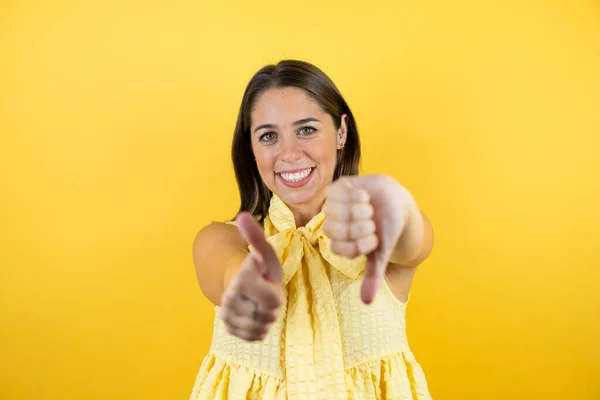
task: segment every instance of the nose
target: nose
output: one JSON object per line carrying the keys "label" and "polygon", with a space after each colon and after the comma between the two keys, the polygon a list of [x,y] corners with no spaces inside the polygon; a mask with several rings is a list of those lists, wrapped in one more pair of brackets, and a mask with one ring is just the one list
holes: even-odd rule
{"label": "nose", "polygon": [[282,146],[281,150],[280,159],[285,162],[292,163],[302,158],[303,152],[301,148],[299,147],[297,139],[295,135],[291,137],[287,137],[282,140]]}

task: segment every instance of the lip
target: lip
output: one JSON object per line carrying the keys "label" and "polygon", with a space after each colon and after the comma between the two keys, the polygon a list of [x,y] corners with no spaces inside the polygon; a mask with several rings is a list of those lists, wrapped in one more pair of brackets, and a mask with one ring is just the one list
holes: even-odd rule
{"label": "lip", "polygon": [[311,179],[314,174],[316,167],[310,167],[311,171],[307,177],[300,181],[294,182],[289,182],[284,179],[283,178],[280,174],[283,173],[293,173],[303,171],[307,169],[308,168],[306,168],[284,171],[277,173],[277,179],[284,185],[291,188],[298,188],[303,186],[307,184]]}
{"label": "lip", "polygon": [[303,171],[307,169],[311,168],[314,170],[315,167],[313,165],[312,167],[308,167],[295,169],[291,170],[285,170],[276,172],[277,175],[284,173],[294,173]]}

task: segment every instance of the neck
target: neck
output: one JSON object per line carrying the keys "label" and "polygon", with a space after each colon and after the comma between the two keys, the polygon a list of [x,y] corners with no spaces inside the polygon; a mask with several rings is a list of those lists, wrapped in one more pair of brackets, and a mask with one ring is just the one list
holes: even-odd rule
{"label": "neck", "polygon": [[295,205],[290,205],[290,209],[294,216],[297,228],[304,226],[316,215],[321,211],[324,203],[324,201],[319,201],[319,202],[303,204]]}

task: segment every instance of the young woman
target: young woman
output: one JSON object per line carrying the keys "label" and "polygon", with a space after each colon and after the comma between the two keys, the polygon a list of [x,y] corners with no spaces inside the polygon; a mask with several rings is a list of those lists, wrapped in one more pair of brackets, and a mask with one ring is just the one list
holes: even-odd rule
{"label": "young woman", "polygon": [[200,231],[194,243],[194,261],[200,287],[206,297],[215,304],[217,313],[211,349],[201,365],[191,399],[430,399],[425,376],[410,350],[406,339],[405,312],[412,280],[418,266],[430,253],[433,241],[432,227],[408,191],[392,178],[384,175],[358,176],[360,145],[356,123],[349,107],[332,81],[318,68],[306,62],[287,60],[263,68],[254,75],[244,93],[233,138],[232,156],[241,199],[240,212],[234,222],[211,224]]}

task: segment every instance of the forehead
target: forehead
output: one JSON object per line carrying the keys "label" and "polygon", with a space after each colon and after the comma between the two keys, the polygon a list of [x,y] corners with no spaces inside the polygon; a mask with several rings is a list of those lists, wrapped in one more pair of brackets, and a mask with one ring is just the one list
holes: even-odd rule
{"label": "forehead", "polygon": [[251,113],[251,122],[252,126],[266,123],[280,125],[290,124],[297,120],[309,117],[317,117],[325,114],[318,103],[313,99],[302,89],[293,87],[287,87],[283,88],[272,88],[263,93],[258,99]]}

